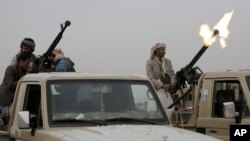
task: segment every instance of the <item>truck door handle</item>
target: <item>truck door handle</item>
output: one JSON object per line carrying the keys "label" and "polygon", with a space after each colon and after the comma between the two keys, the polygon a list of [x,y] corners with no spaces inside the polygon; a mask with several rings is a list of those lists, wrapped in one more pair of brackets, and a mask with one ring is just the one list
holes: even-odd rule
{"label": "truck door handle", "polygon": [[217,130],[215,129],[213,129],[208,132],[212,133],[217,133]]}

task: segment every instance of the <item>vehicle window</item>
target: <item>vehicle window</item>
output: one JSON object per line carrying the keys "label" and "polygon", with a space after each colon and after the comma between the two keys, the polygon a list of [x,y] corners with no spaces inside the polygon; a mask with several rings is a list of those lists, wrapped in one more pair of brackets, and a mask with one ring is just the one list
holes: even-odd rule
{"label": "vehicle window", "polygon": [[135,106],[135,107],[137,110],[148,111],[157,111],[157,107],[156,102],[153,97],[151,92],[148,87],[147,87],[144,85],[132,85],[132,93],[135,95],[133,95]]}
{"label": "vehicle window", "polygon": [[53,125],[53,121],[64,120],[101,120],[103,121],[114,118],[131,118],[153,120],[158,120],[162,122],[166,122],[165,115],[162,114],[163,110],[159,106],[155,100],[155,92],[151,85],[146,81],[118,81],[112,80],[108,81],[100,80],[84,80],[74,81],[52,81],[48,83],[48,91],[49,95],[48,99],[49,103],[48,107],[51,114],[50,119]]}
{"label": "vehicle window", "polygon": [[32,117],[36,117],[36,120],[40,121],[38,122],[34,122],[37,124],[36,127],[43,127],[42,121],[41,110],[41,89],[40,85],[27,85],[24,104],[23,110],[25,111],[29,111],[31,116]]}
{"label": "vehicle window", "polygon": [[217,117],[222,118],[224,117],[223,108],[223,104],[224,106],[225,102],[233,102],[235,106],[235,111],[240,113],[243,118],[249,118],[249,110],[243,91],[240,82],[236,80],[231,80],[229,81],[216,81],[214,85],[214,92],[213,113],[213,117]]}

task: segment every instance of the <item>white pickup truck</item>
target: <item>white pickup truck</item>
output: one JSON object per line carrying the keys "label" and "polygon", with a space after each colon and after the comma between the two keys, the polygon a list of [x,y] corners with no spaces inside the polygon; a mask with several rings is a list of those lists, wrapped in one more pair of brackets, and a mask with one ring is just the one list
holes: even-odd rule
{"label": "white pickup truck", "polygon": [[0,141],[92,141],[166,141],[216,141],[218,139],[188,130],[172,127],[162,106],[151,83],[146,79],[138,76],[128,75],[113,75],[82,73],[38,73],[36,74],[28,74],[21,78],[17,86],[8,127],[4,128],[0,131]]}

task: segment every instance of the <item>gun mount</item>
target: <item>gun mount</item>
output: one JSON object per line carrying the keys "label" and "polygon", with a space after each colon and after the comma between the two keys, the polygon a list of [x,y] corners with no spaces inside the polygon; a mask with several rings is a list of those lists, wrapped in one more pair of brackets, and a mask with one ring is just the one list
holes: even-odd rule
{"label": "gun mount", "polygon": [[35,61],[36,66],[38,66],[34,69],[35,71],[36,72],[42,72],[51,71],[52,67],[52,61],[50,57],[52,52],[55,48],[61,39],[64,32],[67,27],[71,25],[71,22],[69,21],[65,21],[65,25],[61,24],[61,30],[56,37],[50,46],[47,50],[43,55],[39,57],[39,59]]}

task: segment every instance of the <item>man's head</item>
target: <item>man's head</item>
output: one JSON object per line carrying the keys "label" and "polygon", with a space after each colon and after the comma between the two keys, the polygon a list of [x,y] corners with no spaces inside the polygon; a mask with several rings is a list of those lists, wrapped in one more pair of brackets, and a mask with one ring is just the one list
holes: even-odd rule
{"label": "man's head", "polygon": [[21,52],[18,58],[18,64],[22,69],[27,71],[29,67],[31,60],[31,54],[27,52]]}
{"label": "man's head", "polygon": [[21,48],[21,52],[29,52],[30,53],[34,51],[35,49],[35,43],[33,39],[31,38],[24,38],[21,43],[20,48]]}
{"label": "man's head", "polygon": [[52,52],[52,58],[54,62],[56,62],[65,56],[64,55],[64,54],[61,48],[57,48],[59,49],[54,49]]}
{"label": "man's head", "polygon": [[164,43],[159,43],[155,44],[151,49],[151,51],[150,58],[153,59],[154,57],[163,58],[165,56],[166,44]]}

